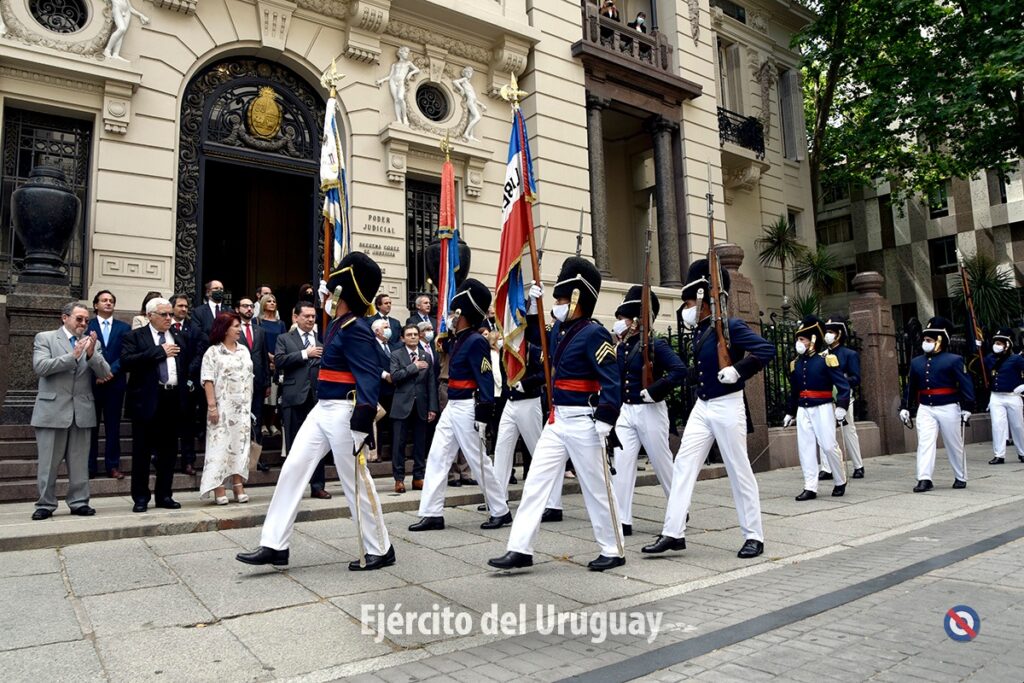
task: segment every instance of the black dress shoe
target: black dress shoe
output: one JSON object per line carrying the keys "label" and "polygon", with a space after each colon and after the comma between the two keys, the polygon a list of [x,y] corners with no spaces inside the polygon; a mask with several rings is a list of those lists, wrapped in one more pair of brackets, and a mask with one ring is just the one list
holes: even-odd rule
{"label": "black dress shoe", "polygon": [[654,543],[644,546],[640,551],[648,554],[656,554],[665,552],[671,550],[686,550],[686,545],[685,538],[674,538],[669,536],[659,535],[657,539]]}
{"label": "black dress shoe", "polygon": [[135,513],[143,513],[147,511],[148,507],[148,502],[142,501],[139,502],[135,502],[131,512]]}
{"label": "black dress shoe", "polygon": [[917,493],[920,492],[925,492],[930,490],[933,488],[933,484],[931,480],[922,479],[918,481],[915,487],[913,488],[913,492]]}
{"label": "black dress shoe", "polygon": [[817,493],[805,489],[798,495],[795,498],[796,501],[804,501],[814,499],[817,497]]}
{"label": "black dress shoe", "polygon": [[747,559],[762,555],[764,546],[763,542],[752,539],[747,539],[737,554],[737,558]]}
{"label": "black dress shoe", "polygon": [[516,485],[518,482],[514,472],[513,472],[510,477],[509,484],[512,485]]}
{"label": "black dress shoe", "polygon": [[1005,461],[1003,457],[994,457],[987,463],[990,465],[997,465],[1004,464]]}
{"label": "black dress shoe", "polygon": [[327,500],[332,498],[332,494],[323,489],[318,490],[311,492],[311,498]]}
{"label": "black dress shoe", "polygon": [[602,572],[625,564],[625,557],[611,557],[600,555],[595,559],[588,563],[588,568],[592,571]]}
{"label": "black dress shoe", "polygon": [[348,567],[350,571],[371,571],[395,564],[396,559],[393,544],[383,556],[379,555],[365,554],[365,563],[362,567],[357,559],[349,563]]}
{"label": "black dress shoe", "polygon": [[35,521],[43,520],[47,519],[51,517],[53,513],[51,510],[44,508],[36,508],[31,517]]}
{"label": "black dress shoe", "polygon": [[269,472],[271,468],[267,464],[261,461],[257,461],[257,470],[260,472]]}
{"label": "black dress shoe", "polygon": [[480,525],[480,529],[497,529],[507,524],[511,524],[513,520],[511,512],[507,512],[506,514],[500,517],[491,517],[485,522]]}
{"label": "black dress shoe", "polygon": [[510,551],[501,557],[489,559],[487,565],[500,569],[509,569],[529,567],[533,565],[532,555]]}
{"label": "black dress shoe", "polygon": [[955,480],[952,486],[953,489],[963,489],[967,487],[967,482],[963,480],[955,479]]}
{"label": "black dress shoe", "polygon": [[846,484],[834,486],[831,496],[835,497],[841,497],[845,494]]}
{"label": "black dress shoe", "polygon": [[489,507],[485,504],[481,504],[476,507],[477,511],[487,511]]}
{"label": "black dress shoe", "polygon": [[460,479],[457,479],[453,480],[449,480],[447,485],[451,487],[461,487],[462,485],[462,480]]}
{"label": "black dress shoe", "polygon": [[470,478],[463,478],[460,480],[462,485],[472,486],[476,486],[478,482],[474,479]]}
{"label": "black dress shoe", "polygon": [[831,472],[819,471],[818,480],[833,480],[833,475]]}
{"label": "black dress shoe", "polygon": [[623,536],[632,536],[632,525],[623,523],[622,525],[622,532]]}
{"label": "black dress shoe", "polygon": [[445,528],[444,517],[422,517],[418,522],[414,523],[408,527],[409,531],[417,532],[421,531],[438,530],[442,530]]}
{"label": "black dress shoe", "polygon": [[1024,463],[1024,455],[1018,455],[1018,458],[1021,463]]}
{"label": "black dress shoe", "polygon": [[270,564],[276,566],[284,566],[288,565],[289,559],[289,549],[278,550],[262,546],[260,546],[257,550],[246,553],[239,553],[235,556],[237,561],[253,565],[263,565]]}
{"label": "black dress shoe", "polygon": [[154,505],[159,508],[172,509],[177,509],[181,508],[181,504],[169,497],[158,501]]}
{"label": "black dress shoe", "polygon": [[71,515],[86,516],[92,516],[96,514],[96,510],[87,504],[78,507],[71,510]]}
{"label": "black dress shoe", "polygon": [[542,523],[551,522],[559,522],[563,521],[563,511],[560,509],[550,508],[546,508],[542,514],[541,521]]}
{"label": "black dress shoe", "polygon": [[188,476],[196,476],[196,470],[192,464],[186,464],[182,469],[182,473]]}
{"label": "black dress shoe", "polygon": [[864,467],[854,468],[852,475],[852,478],[856,479],[860,479],[864,478]]}

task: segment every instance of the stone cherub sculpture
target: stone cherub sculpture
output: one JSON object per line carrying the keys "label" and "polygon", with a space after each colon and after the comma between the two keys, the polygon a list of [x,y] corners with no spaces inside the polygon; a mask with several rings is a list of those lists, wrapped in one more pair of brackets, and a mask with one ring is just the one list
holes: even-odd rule
{"label": "stone cherub sculpture", "polygon": [[106,58],[126,61],[120,55],[123,41],[129,27],[132,14],[138,16],[142,25],[147,25],[150,21],[148,17],[137,10],[131,5],[130,0],[111,0],[112,17],[115,28],[109,39],[104,52]]}
{"label": "stone cherub sculpture", "polygon": [[405,100],[408,81],[421,72],[409,59],[410,51],[408,47],[403,46],[397,49],[398,60],[391,67],[389,75],[375,82],[379,86],[385,82],[389,83],[390,93],[393,99],[396,120],[403,125],[409,126],[407,107]]}
{"label": "stone cherub sculpture", "polygon": [[466,127],[462,139],[467,142],[476,140],[473,134],[473,130],[482,118],[481,110],[486,111],[486,107],[478,98],[471,81],[474,71],[472,67],[466,66],[462,71],[462,77],[453,81],[452,85],[456,92],[462,95],[469,115]]}

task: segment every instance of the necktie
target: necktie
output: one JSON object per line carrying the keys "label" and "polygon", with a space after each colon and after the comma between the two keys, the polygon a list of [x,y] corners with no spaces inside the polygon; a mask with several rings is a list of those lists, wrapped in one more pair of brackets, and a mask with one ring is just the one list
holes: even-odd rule
{"label": "necktie", "polygon": [[[160,384],[165,384],[168,382],[169,376],[166,360],[158,364],[158,374]],[[165,342],[165,333],[161,331],[158,335],[158,343],[162,346]]]}
{"label": "necktie", "polygon": [[411,350],[413,351],[410,351],[410,357],[411,361],[415,363],[418,359],[417,353],[415,350]]}
{"label": "necktie", "polygon": [[303,339],[304,349],[306,349],[310,348],[311,344],[309,337],[309,333],[303,333]]}
{"label": "necktie", "polygon": [[107,346],[109,341],[110,327],[110,320],[103,320],[103,340],[104,346]]}
{"label": "necktie", "polygon": [[216,309],[215,311],[218,316],[221,311],[221,306],[220,304],[216,304]]}
{"label": "necktie", "polygon": [[246,326],[245,332],[248,346],[251,349],[253,345],[253,341],[250,323],[247,322],[245,328]]}
{"label": "necktie", "polygon": [[173,326],[175,334],[180,334],[181,330],[181,324],[176,322]]}

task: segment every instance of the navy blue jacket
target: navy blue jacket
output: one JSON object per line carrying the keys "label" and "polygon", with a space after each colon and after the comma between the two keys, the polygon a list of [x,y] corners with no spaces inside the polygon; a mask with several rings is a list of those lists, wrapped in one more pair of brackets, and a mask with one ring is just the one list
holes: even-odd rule
{"label": "navy blue jacket", "polygon": [[[850,398],[850,385],[840,366],[837,357],[826,352],[803,354],[790,363],[790,379],[791,391],[787,407],[787,413],[794,416],[798,407],[811,407],[833,402],[834,395],[837,407],[848,409]],[[816,392],[818,396],[809,396],[806,392]]]}
{"label": "navy blue jacket", "polygon": [[[494,396],[494,380],[490,360],[490,346],[487,340],[475,329],[466,328],[456,333],[454,339],[448,345],[449,357],[448,400],[470,399],[476,396],[478,404],[490,406],[486,410],[493,410]],[[458,383],[467,383],[463,388],[459,388]]]}
{"label": "navy blue jacket", "polygon": [[[541,396],[545,385],[545,377],[541,350],[538,344],[527,343],[527,351],[525,372],[521,380],[523,391],[518,391],[505,386],[509,400],[514,401],[537,398]],[[502,376],[505,377],[503,369]]]}
{"label": "navy blue jacket", "polygon": [[349,313],[329,323],[325,337],[324,350],[321,358],[317,383],[317,398],[324,400],[355,400],[355,408],[351,421],[351,429],[369,434],[372,427],[379,398],[381,375],[384,370],[378,351],[378,345],[368,319]]}
{"label": "navy blue jacket", "polygon": [[849,382],[851,389],[860,386],[861,378],[860,358],[858,353],[852,349],[844,345],[837,345],[827,350],[831,355],[835,355],[839,360],[839,366]]}
{"label": "navy blue jacket", "polygon": [[[682,385],[686,377],[686,366],[665,339],[653,338],[649,351],[653,368],[653,383],[646,389],[655,402],[663,401],[674,388]],[[617,361],[623,381],[623,402],[627,404],[642,404],[643,400],[640,395],[643,388],[643,351],[639,346],[640,335],[633,335],[617,345]]]}
{"label": "navy blue jacket", "polygon": [[[972,380],[966,371],[964,360],[960,355],[943,351],[938,353],[918,355],[912,359],[901,407],[905,410],[917,405],[938,406],[959,403],[962,410],[973,412],[975,399]],[[926,393],[937,389],[938,393]]]}
{"label": "navy blue jacket", "polygon": [[998,356],[991,353],[985,357],[984,363],[990,378],[990,387],[992,392],[1011,392],[1018,386],[1024,383],[1024,357],[1010,353],[1005,353]]}
{"label": "navy blue jacket", "polygon": [[[621,407],[621,376],[611,335],[602,325],[589,318],[580,318],[566,323],[556,322],[550,332],[548,349],[551,355],[553,405],[570,407],[595,406],[594,418],[614,426]],[[530,342],[539,344],[540,325],[537,315],[528,316],[527,335]]]}
{"label": "navy blue jacket", "polygon": [[708,400],[743,390],[746,381],[760,371],[775,355],[775,347],[757,334],[742,320],[731,318],[727,319],[730,336],[729,353],[733,366],[740,375],[740,380],[734,384],[722,384],[718,380],[719,367],[715,334],[708,317],[699,323],[695,331],[693,356],[697,382],[696,392],[699,399]]}
{"label": "navy blue jacket", "polygon": [[121,371],[121,363],[120,359],[124,337],[132,330],[129,324],[113,318],[111,320],[109,339],[104,343],[100,325],[100,320],[97,315],[88,321],[86,333],[95,332],[100,343],[104,359],[108,361],[114,379],[124,379],[124,375]]}

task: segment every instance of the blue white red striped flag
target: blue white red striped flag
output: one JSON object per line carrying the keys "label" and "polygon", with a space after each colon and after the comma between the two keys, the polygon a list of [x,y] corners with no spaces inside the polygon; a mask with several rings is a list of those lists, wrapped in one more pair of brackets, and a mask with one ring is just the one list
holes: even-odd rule
{"label": "blue white red striped flag", "polygon": [[322,212],[331,237],[331,245],[325,244],[325,249],[330,249],[330,264],[331,270],[337,267],[342,259],[351,249],[351,234],[349,222],[343,147],[337,120],[337,104],[333,89],[326,107],[320,166],[321,189],[324,193],[324,203]]}
{"label": "blue white red striped flag", "polygon": [[531,206],[536,199],[536,189],[525,121],[519,108],[515,106],[502,203],[503,226],[501,235],[495,299],[496,320],[504,341],[502,359],[505,366],[508,384],[512,385],[522,378],[526,365],[526,316],[527,308],[521,264],[523,252],[529,242],[530,231],[534,229]]}

